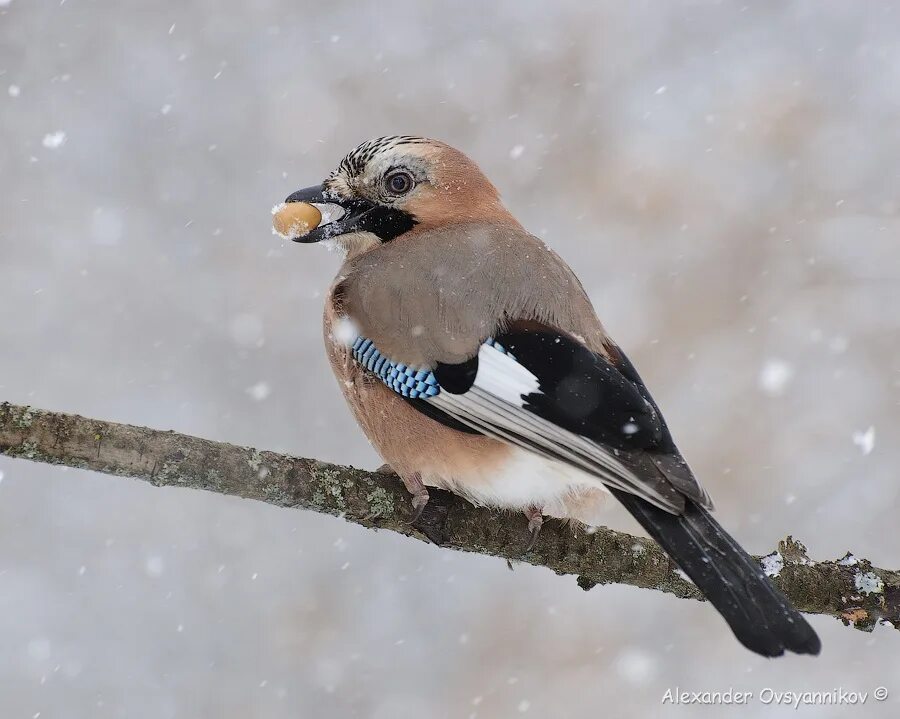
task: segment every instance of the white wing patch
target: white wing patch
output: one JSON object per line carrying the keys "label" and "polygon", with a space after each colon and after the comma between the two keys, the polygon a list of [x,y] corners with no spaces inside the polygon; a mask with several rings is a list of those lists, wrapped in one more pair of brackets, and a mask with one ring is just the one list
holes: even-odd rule
{"label": "white wing patch", "polygon": [[621,463],[612,452],[596,442],[564,429],[524,408],[525,396],[541,392],[539,379],[510,355],[488,344],[483,344],[479,351],[479,366],[473,386],[464,394],[454,394],[444,391],[425,400],[464,424],[485,434],[536,453],[544,457],[569,464],[582,470],[601,488],[606,485],[629,492],[667,511],[678,511],[669,499],[656,492]]}
{"label": "white wing patch", "polygon": [[508,354],[499,350],[492,345],[486,343],[481,345],[478,355],[479,361],[479,367],[475,382],[475,386],[504,401],[518,407],[523,407],[522,396],[541,391],[538,378],[526,368],[515,360]]}

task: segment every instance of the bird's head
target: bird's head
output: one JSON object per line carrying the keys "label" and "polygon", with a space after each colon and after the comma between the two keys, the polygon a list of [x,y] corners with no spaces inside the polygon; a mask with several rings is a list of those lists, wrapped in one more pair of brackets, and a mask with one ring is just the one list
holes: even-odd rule
{"label": "bird's head", "polygon": [[[285,204],[276,209],[275,224],[280,233],[298,242],[309,243],[328,241],[351,255],[358,254],[407,234],[448,225],[477,221],[518,224],[501,203],[498,192],[473,161],[461,152],[441,142],[415,136],[388,136],[364,142],[345,156],[323,184],[297,191],[286,198]],[[322,214],[319,218],[309,204]]]}

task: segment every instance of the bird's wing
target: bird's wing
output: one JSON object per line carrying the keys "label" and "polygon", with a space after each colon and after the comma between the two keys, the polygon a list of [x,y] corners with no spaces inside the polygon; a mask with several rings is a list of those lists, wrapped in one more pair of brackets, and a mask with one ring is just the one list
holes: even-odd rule
{"label": "bird's wing", "polygon": [[583,470],[604,485],[632,494],[672,513],[683,511],[686,497],[708,504],[708,499],[677,452],[657,407],[644,394],[643,383],[633,381],[609,361],[565,334],[546,329],[522,331],[508,330],[482,343],[474,356],[458,364],[438,363],[433,370],[409,368],[381,354],[372,342],[359,338],[353,346],[353,356],[419,410],[454,427],[459,425]]}

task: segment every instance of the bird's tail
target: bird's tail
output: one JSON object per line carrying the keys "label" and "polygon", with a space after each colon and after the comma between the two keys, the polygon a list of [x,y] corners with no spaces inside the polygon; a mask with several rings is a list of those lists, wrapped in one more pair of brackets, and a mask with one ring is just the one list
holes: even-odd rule
{"label": "bird's tail", "polygon": [[817,634],[790,602],[770,581],[761,568],[716,521],[705,509],[688,499],[683,515],[675,515],[653,506],[633,495],[613,489],[613,494],[675,561],[728,623],[738,640],[750,650],[767,657],[780,656],[787,650],[802,654],[819,654],[821,644]]}

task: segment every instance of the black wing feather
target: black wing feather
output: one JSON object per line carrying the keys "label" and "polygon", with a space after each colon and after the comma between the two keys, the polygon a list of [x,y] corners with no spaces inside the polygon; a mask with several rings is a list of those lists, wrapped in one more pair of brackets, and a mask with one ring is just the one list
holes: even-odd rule
{"label": "black wing feather", "polygon": [[559,333],[544,331],[513,331],[501,335],[496,339],[540,380],[540,392],[525,396],[525,408],[561,427],[615,449],[656,449],[671,443],[671,438],[654,404],[643,397],[638,387],[608,361],[573,339]]}
{"label": "black wing feather", "polygon": [[508,332],[498,338],[516,356],[517,360],[540,378],[541,393],[527,396],[526,408],[568,430],[616,450],[619,460],[637,475],[653,482],[662,478],[687,497],[711,509],[712,501],[696,479],[676,446],[662,414],[631,362],[617,346],[612,346],[612,361],[592,352],[574,339],[549,329]]}

